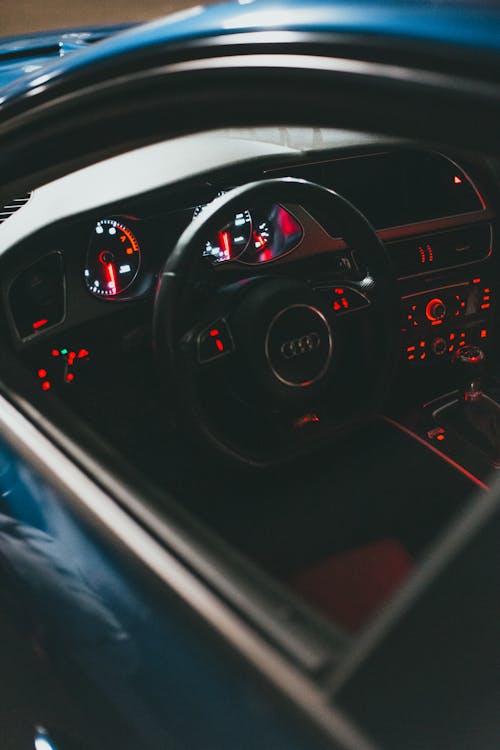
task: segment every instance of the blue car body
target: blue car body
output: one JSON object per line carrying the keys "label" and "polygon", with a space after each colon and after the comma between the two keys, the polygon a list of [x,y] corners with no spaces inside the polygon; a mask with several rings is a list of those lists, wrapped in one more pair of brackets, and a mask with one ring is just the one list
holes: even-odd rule
{"label": "blue car body", "polygon": [[[42,67],[44,86],[60,76],[75,74],[90,67],[102,65],[119,56],[139,56],[169,45],[186,44],[217,36],[227,37],[245,33],[285,31],[318,34],[325,33],[338,35],[338,39],[354,35],[371,43],[397,42],[401,46],[419,42],[429,45],[428,49],[443,50],[447,45],[460,47],[464,53],[471,52],[475,55],[494,53],[500,51],[500,13],[495,4],[469,3],[437,3],[424,0],[405,0],[397,2],[377,2],[370,0],[331,2],[327,0],[304,3],[299,0],[276,2],[256,0],[249,2],[216,4],[208,7],[198,6],[141,26],[79,29],[4,39],[0,46],[0,85],[8,87],[2,92],[5,102],[37,87]],[[103,43],[94,46],[94,42],[102,39]]]}

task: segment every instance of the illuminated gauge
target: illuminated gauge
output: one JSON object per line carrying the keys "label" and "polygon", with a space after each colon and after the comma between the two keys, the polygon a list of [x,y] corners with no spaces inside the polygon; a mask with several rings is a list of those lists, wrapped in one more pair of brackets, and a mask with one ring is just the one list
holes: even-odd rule
{"label": "illuminated gauge", "polygon": [[292,214],[279,204],[274,204],[266,211],[258,215],[254,211],[252,233],[251,240],[245,250],[239,257],[240,262],[252,265],[274,260],[288,253],[296,247],[302,239],[303,233],[302,227]]}
{"label": "illuminated gauge", "polygon": [[269,257],[272,257],[270,249],[271,235],[271,230],[268,221],[263,221],[258,224],[256,229],[253,232],[252,238],[254,251],[260,260],[267,260],[266,253],[269,253]]}
{"label": "illuminated gauge", "polygon": [[90,239],[84,272],[84,277],[87,288],[93,295],[113,298],[118,296],[128,289],[136,277],[141,263],[141,252],[139,244],[135,236],[129,227],[113,219],[103,219],[98,221]]}
{"label": "illuminated gauge", "polygon": [[233,260],[239,257],[246,249],[252,237],[252,219],[249,211],[245,210],[244,212],[236,214],[233,221],[218,231],[216,235],[206,242],[203,255],[209,257],[215,262],[219,262]]}

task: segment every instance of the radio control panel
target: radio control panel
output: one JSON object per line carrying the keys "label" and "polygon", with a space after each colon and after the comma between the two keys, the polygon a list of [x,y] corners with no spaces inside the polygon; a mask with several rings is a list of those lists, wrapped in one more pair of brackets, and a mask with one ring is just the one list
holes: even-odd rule
{"label": "radio control panel", "polygon": [[490,285],[478,276],[464,282],[406,296],[402,300],[402,317],[401,326],[403,346],[403,355],[409,365],[428,364],[433,362],[451,360],[458,349],[466,345],[479,344],[484,348],[487,343],[493,306],[493,294]]}

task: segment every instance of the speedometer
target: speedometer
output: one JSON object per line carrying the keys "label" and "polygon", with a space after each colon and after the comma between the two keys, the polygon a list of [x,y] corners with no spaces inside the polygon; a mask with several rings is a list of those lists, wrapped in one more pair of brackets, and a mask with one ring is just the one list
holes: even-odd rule
{"label": "speedometer", "polygon": [[92,294],[108,298],[115,298],[128,289],[136,277],[140,266],[141,258],[141,252],[139,244],[131,229],[123,223],[113,219],[101,219],[96,225],[90,239],[84,272],[84,279],[87,287]]}
{"label": "speedometer", "polygon": [[215,236],[207,240],[203,254],[209,257],[215,262],[219,262],[233,260],[239,257],[246,249],[252,237],[252,219],[249,210],[236,214],[232,222],[223,227]]}

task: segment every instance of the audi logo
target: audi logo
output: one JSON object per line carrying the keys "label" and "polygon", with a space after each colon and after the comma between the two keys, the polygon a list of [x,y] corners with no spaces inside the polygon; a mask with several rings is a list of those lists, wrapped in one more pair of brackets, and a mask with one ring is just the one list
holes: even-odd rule
{"label": "audi logo", "polygon": [[315,332],[311,332],[300,337],[286,341],[282,344],[280,350],[283,357],[288,360],[314,351],[320,347],[321,341],[319,333]]}

